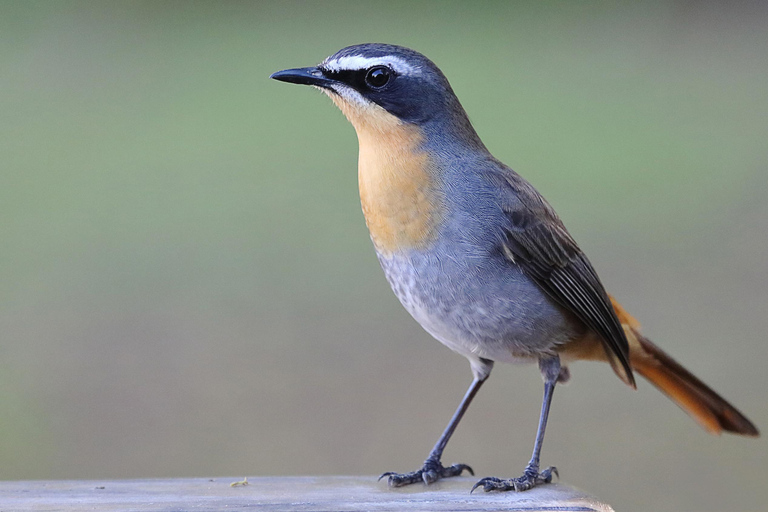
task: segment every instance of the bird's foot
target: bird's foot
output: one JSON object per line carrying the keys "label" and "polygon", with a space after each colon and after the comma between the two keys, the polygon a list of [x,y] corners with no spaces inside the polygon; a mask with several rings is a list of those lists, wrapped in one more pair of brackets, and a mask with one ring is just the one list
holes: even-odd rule
{"label": "bird's foot", "polygon": [[521,477],[504,480],[494,477],[487,477],[482,479],[475,484],[470,492],[473,492],[477,487],[482,487],[485,492],[496,491],[514,491],[519,492],[528,490],[539,485],[551,482],[553,473],[559,477],[559,474],[556,467],[549,467],[540,473],[537,467],[533,467],[529,465]]}
{"label": "bird's foot", "polygon": [[465,464],[454,464],[448,467],[443,467],[439,460],[427,459],[421,469],[413,472],[400,474],[393,472],[387,472],[381,475],[378,480],[387,477],[387,482],[389,487],[400,487],[418,482],[422,482],[428,485],[442,478],[458,476],[465,470],[474,475],[472,468]]}

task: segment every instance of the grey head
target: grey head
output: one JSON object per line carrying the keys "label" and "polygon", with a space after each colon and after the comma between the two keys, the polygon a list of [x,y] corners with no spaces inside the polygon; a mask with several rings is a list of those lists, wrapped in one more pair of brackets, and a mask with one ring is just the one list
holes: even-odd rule
{"label": "grey head", "polygon": [[343,48],[315,67],[290,69],[274,73],[271,78],[286,82],[315,86],[330,94],[340,95],[347,102],[363,106],[373,104],[377,105],[404,122],[418,125],[428,131],[451,132],[469,142],[482,145],[465,112],[444,74],[430,59],[420,53],[405,47],[390,44],[366,43]]}

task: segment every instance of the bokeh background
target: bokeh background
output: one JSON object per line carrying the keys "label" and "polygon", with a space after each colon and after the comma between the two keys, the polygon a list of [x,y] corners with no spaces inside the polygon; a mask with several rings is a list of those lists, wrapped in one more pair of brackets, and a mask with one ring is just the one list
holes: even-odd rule
{"label": "bokeh background", "polygon": [[[489,149],[531,181],[553,203],[612,291],[643,323],[646,333],[750,416],[764,432],[768,427],[766,362],[768,358],[768,11],[767,2],[648,1],[644,2],[57,2],[17,1],[0,5],[0,479],[45,479],[328,474],[370,474],[417,469],[442,430],[471,379],[468,363],[430,338],[402,309],[383,278],[367,236],[356,191],[356,137],[340,113],[320,92],[268,80],[273,70],[314,64],[345,45],[370,41],[399,43],[425,52],[445,71]],[[635,393],[620,383],[606,365],[574,365],[572,383],[557,389],[542,462],[559,466],[564,481],[594,493],[621,510],[759,510],[768,498],[768,450],[765,439],[712,438],[644,381]],[[517,476],[530,456],[542,389],[537,368],[501,366],[485,386],[447,449],[445,461],[472,463],[479,476]]]}

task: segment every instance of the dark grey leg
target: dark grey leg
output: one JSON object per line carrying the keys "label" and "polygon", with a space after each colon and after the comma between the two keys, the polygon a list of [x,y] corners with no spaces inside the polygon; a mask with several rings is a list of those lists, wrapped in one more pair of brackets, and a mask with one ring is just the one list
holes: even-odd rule
{"label": "dark grey leg", "polygon": [[481,486],[486,491],[525,491],[538,485],[551,482],[553,473],[559,476],[557,469],[551,466],[539,473],[540,455],[554,389],[561,371],[559,356],[554,357],[540,360],[539,365],[545,381],[545,387],[539,423],[535,442],[532,457],[521,477],[504,480],[494,477],[483,478],[473,486],[472,491]]}
{"label": "dark grey leg", "polygon": [[388,477],[388,486],[393,487],[398,487],[422,481],[428,485],[440,479],[459,475],[465,470],[474,475],[472,468],[465,464],[455,464],[445,468],[441,463],[442,454],[447,444],[475,395],[488,377],[494,362],[487,360],[481,360],[481,365],[477,368],[473,367],[475,377],[465,395],[446,428],[426,459],[422,468],[413,472],[400,474],[393,472],[386,472],[378,478]]}

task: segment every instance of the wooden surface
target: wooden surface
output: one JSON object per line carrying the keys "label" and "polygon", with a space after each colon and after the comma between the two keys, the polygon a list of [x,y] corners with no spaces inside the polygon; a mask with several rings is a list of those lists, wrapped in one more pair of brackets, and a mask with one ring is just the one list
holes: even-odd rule
{"label": "wooden surface", "polygon": [[581,492],[560,484],[550,484],[522,493],[486,493],[479,490],[470,495],[469,491],[477,479],[469,477],[451,478],[429,486],[414,485],[399,489],[388,489],[385,482],[377,482],[374,476],[356,477],[270,477],[248,478],[248,485],[231,487],[231,483],[241,478],[78,481],[22,481],[0,482],[0,512],[31,511],[195,511],[221,511],[225,510],[327,512],[378,511],[462,511],[466,512],[505,511],[551,511],[568,512],[613,511],[610,507]]}

